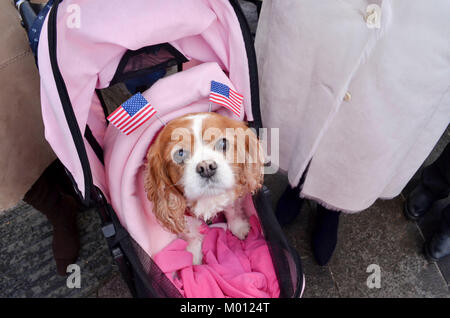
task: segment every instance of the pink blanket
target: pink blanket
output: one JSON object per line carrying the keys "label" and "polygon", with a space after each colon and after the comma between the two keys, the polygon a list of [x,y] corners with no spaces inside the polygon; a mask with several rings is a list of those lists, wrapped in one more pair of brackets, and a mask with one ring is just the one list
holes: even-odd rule
{"label": "pink blanket", "polygon": [[251,229],[247,238],[242,241],[235,237],[229,230],[225,230],[226,224],[220,223],[209,227],[205,225],[204,230],[204,238],[202,246],[203,256],[203,265],[192,265],[192,254],[186,251],[187,242],[181,239],[176,239],[152,258],[155,262],[178,289],[184,297],[193,298],[227,297],[238,298],[250,297],[259,298],[269,298],[278,297],[280,292],[278,283],[267,244],[263,237],[257,217],[253,214],[250,218]]}

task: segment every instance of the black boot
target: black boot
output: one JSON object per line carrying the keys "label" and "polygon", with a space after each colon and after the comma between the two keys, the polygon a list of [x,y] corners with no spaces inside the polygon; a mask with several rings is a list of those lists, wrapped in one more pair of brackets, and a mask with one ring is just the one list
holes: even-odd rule
{"label": "black boot", "polygon": [[408,196],[404,206],[404,213],[407,218],[415,221],[419,219],[426,214],[426,212],[430,209],[433,204],[438,198],[429,190],[420,183]]}
{"label": "black boot", "polygon": [[329,210],[318,204],[317,207],[317,216],[312,238],[312,248],[314,256],[316,260],[319,265],[323,266],[327,264],[331,258],[334,252],[337,242],[337,237],[339,221],[340,212],[336,211]]}
{"label": "black boot", "polygon": [[299,186],[292,188],[289,184],[280,198],[277,204],[276,215],[277,219],[281,226],[286,225],[294,221],[294,220],[298,215],[303,205],[304,200],[300,198],[300,188]]}
{"label": "black boot", "polygon": [[441,259],[450,254],[450,204],[442,213],[440,225],[438,230],[429,241],[425,243],[424,248],[424,253],[428,260],[433,261],[437,261]]}

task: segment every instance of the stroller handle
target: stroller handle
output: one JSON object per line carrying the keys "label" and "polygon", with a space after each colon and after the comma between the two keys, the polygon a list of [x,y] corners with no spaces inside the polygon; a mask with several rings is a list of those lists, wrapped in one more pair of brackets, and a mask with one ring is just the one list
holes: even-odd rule
{"label": "stroller handle", "polygon": [[13,4],[16,8],[18,11],[22,21],[22,25],[26,30],[28,32],[31,26],[35,20],[37,15],[39,11],[40,10],[39,5],[32,4],[27,0],[12,0]]}

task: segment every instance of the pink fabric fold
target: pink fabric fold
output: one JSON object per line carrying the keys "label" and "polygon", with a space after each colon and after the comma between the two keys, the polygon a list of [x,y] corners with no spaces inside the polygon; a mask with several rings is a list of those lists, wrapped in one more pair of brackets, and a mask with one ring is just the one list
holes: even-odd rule
{"label": "pink fabric fold", "polygon": [[186,250],[187,242],[181,239],[176,239],[158,253],[154,255],[153,260],[167,276],[184,297],[193,298],[215,297],[226,298],[271,298],[278,297],[280,292],[277,279],[268,247],[261,230],[257,217],[253,214],[250,218],[251,229],[246,239],[241,241],[228,230],[218,227],[206,227],[202,246],[203,260],[203,265],[192,265],[192,254]]}

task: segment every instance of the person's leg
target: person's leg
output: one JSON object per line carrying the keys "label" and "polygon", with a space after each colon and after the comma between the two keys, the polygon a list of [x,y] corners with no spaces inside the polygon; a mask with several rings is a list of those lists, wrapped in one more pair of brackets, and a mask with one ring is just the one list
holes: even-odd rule
{"label": "person's leg", "polygon": [[341,212],[329,210],[322,206],[318,204],[317,207],[317,214],[315,223],[315,227],[313,231],[312,240],[312,248],[314,256],[316,260],[319,265],[323,266],[327,264],[331,258],[334,252],[337,242],[337,236],[339,221],[339,217]]}
{"label": "person's leg", "polygon": [[409,194],[405,204],[405,214],[409,219],[416,220],[423,216],[430,208],[435,201],[445,198],[450,194],[450,144],[448,144],[439,158],[430,165],[424,168],[422,174],[421,181],[415,189]]}
{"label": "person's leg", "polygon": [[450,205],[448,205],[442,212],[439,228],[434,234],[431,240],[427,241],[424,246],[424,252],[427,258],[432,261],[437,261],[442,258],[450,254]]}
{"label": "person's leg", "polygon": [[304,202],[304,199],[300,198],[300,187],[299,185],[293,188],[289,185],[288,185],[279,200],[277,204],[276,215],[277,219],[281,226],[284,226],[293,222],[300,212]]}
{"label": "person's leg", "polygon": [[65,172],[62,164],[57,159],[48,167],[25,195],[24,201],[32,206],[46,216],[53,227],[53,236],[52,247],[58,274],[65,275],[67,266],[75,262],[78,256],[79,248],[79,240],[78,231],[76,223],[76,213],[83,208],[77,200],[71,183]]}
{"label": "person's leg", "polygon": [[448,196],[450,192],[450,143],[449,143],[439,157],[430,165],[424,169],[422,176],[422,182],[429,190],[435,194],[438,199],[442,199]]}
{"label": "person's leg", "polygon": [[279,200],[277,204],[276,212],[275,212],[277,219],[281,226],[287,225],[294,221],[299,214],[303,205],[305,200],[300,197],[300,192],[303,185],[309,168],[309,164],[308,164],[300,179],[300,180],[297,186],[293,187],[289,184],[287,186],[285,190]]}

